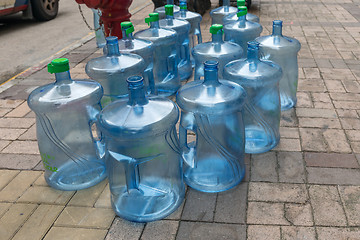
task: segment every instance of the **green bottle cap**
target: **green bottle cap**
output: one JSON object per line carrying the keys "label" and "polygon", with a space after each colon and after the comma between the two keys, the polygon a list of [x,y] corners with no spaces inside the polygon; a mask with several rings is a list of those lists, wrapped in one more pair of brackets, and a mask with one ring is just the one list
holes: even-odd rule
{"label": "green bottle cap", "polygon": [[217,34],[220,30],[222,34],[223,31],[221,30],[223,29],[223,25],[219,24],[213,24],[210,28],[210,33],[213,34]]}
{"label": "green bottle cap", "polygon": [[60,58],[52,60],[52,62],[47,65],[48,67],[48,72],[52,74],[53,73],[57,73],[69,71],[70,67],[69,66],[69,60],[66,58]]}
{"label": "green bottle cap", "polygon": [[125,30],[126,35],[130,34],[130,33],[134,32],[134,27],[132,23],[128,21],[124,21],[126,22],[122,22],[121,25],[121,29],[124,30]]}
{"label": "green bottle cap", "polygon": [[245,0],[237,0],[237,7],[241,6],[245,6]]}
{"label": "green bottle cap", "polygon": [[165,14],[171,16],[175,15],[173,13],[173,5],[168,4],[170,5],[165,5]]}
{"label": "green bottle cap", "polygon": [[180,9],[183,10],[187,10],[187,5],[185,4],[180,4]]}
{"label": "green bottle cap", "polygon": [[145,24],[146,22],[149,26],[150,22],[154,22],[159,21],[159,14],[157,13],[150,13],[148,18],[145,18]]}
{"label": "green bottle cap", "polygon": [[237,15],[238,17],[243,16],[247,14],[247,7],[245,6],[240,6],[239,8],[238,6],[238,11]]}

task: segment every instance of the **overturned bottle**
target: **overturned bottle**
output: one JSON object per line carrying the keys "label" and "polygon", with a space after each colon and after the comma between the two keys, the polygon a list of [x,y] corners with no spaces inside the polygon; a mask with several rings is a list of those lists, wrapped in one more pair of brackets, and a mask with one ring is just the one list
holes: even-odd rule
{"label": "overturned bottle", "polygon": [[262,153],[268,151],[276,146],[280,139],[279,127],[280,123],[280,108],[279,83],[282,73],[280,66],[272,62],[259,59],[259,43],[254,41],[248,43],[248,50],[247,59],[242,59],[233,61],[227,64],[224,69],[224,79],[233,81],[241,85],[246,90],[248,98],[244,108],[245,135],[246,139],[245,150],[246,153]]}
{"label": "overturned bottle", "polygon": [[212,25],[215,24],[219,24],[223,25],[224,23],[223,21],[224,17],[237,12],[237,8],[230,6],[230,0],[223,0],[223,6],[217,8],[212,10],[210,13],[210,15],[212,19]]}
{"label": "overturned bottle", "polygon": [[204,71],[203,64],[205,61],[212,60],[219,62],[218,70],[219,68],[219,78],[222,78],[222,74],[224,66],[229,62],[241,58],[243,54],[242,48],[237,44],[230,42],[223,42],[223,26],[219,24],[215,24],[210,27],[210,32],[212,35],[212,41],[208,42],[202,43],[194,47],[192,51],[192,54],[195,60],[195,67],[194,80],[200,80],[204,75]]}
{"label": "overturned bottle", "polygon": [[[200,14],[193,12],[187,10],[187,0],[180,0],[180,14],[175,18],[185,20],[189,22],[191,26],[189,36],[189,42],[190,42],[189,46],[190,52],[192,48],[198,44],[202,43],[202,38],[200,24],[202,20],[202,18]],[[190,58],[193,69],[195,66],[195,61],[190,53]]]}
{"label": "overturned bottle", "polygon": [[155,87],[157,90],[157,94],[163,96],[169,96],[175,94],[179,88],[181,84],[180,79],[178,72],[178,63],[179,59],[177,50],[176,46],[177,40],[177,35],[176,31],[169,29],[160,28],[159,23],[159,18],[158,13],[150,13],[148,18],[144,19],[146,23],[150,24],[150,28],[138,32],[133,36],[137,39],[146,40],[152,41],[154,45],[154,64],[153,68]]}
{"label": "overturned bottle", "polygon": [[[238,18],[237,13],[233,13],[224,17],[223,21],[224,25],[237,21],[238,21]],[[248,21],[255,22],[259,23],[260,21],[259,17],[253,14],[249,13],[247,13],[246,16],[246,20]],[[239,12],[239,7],[245,6],[245,0],[237,0],[237,4],[238,10]]]}
{"label": "overturned bottle", "polygon": [[192,72],[192,67],[190,59],[190,55],[189,34],[191,25],[188,21],[179,19],[174,19],[173,12],[173,5],[165,5],[166,14],[166,18],[159,21],[160,27],[175,30],[177,34],[177,42],[176,44],[178,60],[178,72],[181,80],[187,80],[191,76]]}
{"label": "overturned bottle", "polygon": [[144,83],[147,88],[148,93],[156,94],[156,90],[154,80],[153,68],[154,54],[154,44],[150,41],[146,40],[136,39],[133,37],[134,27],[131,22],[122,22],[121,25],[123,38],[119,40],[119,49],[121,53],[131,53],[136,54],[140,56],[144,59],[146,67],[143,74],[144,78]]}
{"label": "overturned bottle", "polygon": [[260,44],[260,48],[261,54],[263,59],[270,60],[280,65],[283,71],[283,75],[280,81],[280,90],[281,110],[287,110],[295,106],[297,101],[296,95],[298,83],[298,66],[297,55],[300,50],[301,46],[300,42],[293,38],[287,37],[282,35],[282,20],[274,20],[273,23],[273,28],[272,35],[267,36],[263,36],[256,39]]}
{"label": "overturned bottle", "polygon": [[[205,75],[203,81],[193,81],[183,86],[178,92],[176,100],[182,111],[179,130],[180,138],[180,144],[184,161],[183,169],[185,182],[191,187],[197,190],[205,192],[218,192],[227,190],[235,186],[241,181],[245,174],[244,155],[245,134],[242,113],[242,109],[246,96],[245,90],[239,85],[233,82],[218,79],[217,61],[205,61],[204,66]],[[188,144],[187,137],[187,131],[196,133],[196,141]]]}
{"label": "overturned bottle", "polygon": [[236,43],[241,46],[245,53],[246,51],[247,53],[247,42],[255,40],[255,38],[259,37],[261,32],[262,32],[262,27],[259,23],[248,21],[247,21],[245,17],[247,14],[247,8],[244,6],[240,6],[237,15],[238,17],[238,21],[232,22],[224,26],[224,29],[225,41],[230,41]]}
{"label": "overturned bottle", "polygon": [[101,57],[95,58],[90,60],[86,65],[85,70],[88,76],[92,79],[100,83],[104,90],[104,95],[101,101],[103,107],[113,101],[120,98],[127,97],[128,95],[126,80],[129,76],[138,75],[142,75],[145,69],[145,63],[143,59],[139,55],[131,54],[121,54],[119,50],[118,40],[117,37],[112,36],[106,38],[107,44],[106,43],[107,54]]}
{"label": "overturned bottle", "polygon": [[101,131],[104,136],[106,148],[106,165],[107,163],[112,206],[117,215],[131,221],[140,222],[146,222],[161,219],[170,214],[178,208],[184,199],[185,187],[183,182],[180,149],[175,126],[179,117],[179,110],[173,102],[165,98],[158,97],[146,98],[142,77],[135,76],[128,79],[129,99],[117,101],[107,106],[101,113],[99,119]]}
{"label": "overturned bottle", "polygon": [[52,187],[61,190],[79,190],[93,186],[100,182],[106,177],[105,164],[102,158],[104,152],[97,152],[97,148],[95,144],[96,140],[92,134],[91,128],[95,126],[97,114],[101,111],[100,100],[103,94],[102,86],[94,81],[86,80],[77,81],[71,79],[69,69],[69,61],[65,58],[55,59],[47,66],[50,73],[55,73],[56,81],[54,83],[39,87],[32,92],[28,98],[28,105],[36,114],[36,121],[38,145],[41,157],[45,170],[45,180]]}

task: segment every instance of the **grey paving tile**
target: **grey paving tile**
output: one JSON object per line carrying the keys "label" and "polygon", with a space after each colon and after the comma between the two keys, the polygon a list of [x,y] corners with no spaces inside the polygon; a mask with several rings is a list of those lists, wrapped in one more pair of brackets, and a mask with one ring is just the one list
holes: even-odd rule
{"label": "grey paving tile", "polygon": [[203,221],[213,221],[214,213],[216,202],[216,193],[206,193],[200,192],[189,188],[186,198],[184,209],[181,218],[182,220]]}

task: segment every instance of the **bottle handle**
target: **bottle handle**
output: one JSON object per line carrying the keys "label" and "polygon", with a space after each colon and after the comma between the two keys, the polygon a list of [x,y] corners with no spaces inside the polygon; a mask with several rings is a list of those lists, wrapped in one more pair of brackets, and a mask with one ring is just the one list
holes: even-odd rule
{"label": "bottle handle", "polygon": [[[182,153],[182,157],[184,161],[188,166],[192,168],[196,168],[196,163],[195,159],[197,142],[192,142],[190,146],[187,141],[187,131],[190,130],[194,132],[196,135],[196,128],[194,115],[191,113],[186,113],[182,112],[182,114],[179,127],[179,136],[180,148]],[[196,138],[197,140],[197,135]]]}
{"label": "bottle handle", "polygon": [[171,54],[167,59],[167,66],[169,74],[173,74],[175,77],[177,74],[177,67],[176,58],[176,54]]}
{"label": "bottle handle", "polygon": [[200,30],[197,31],[196,30],[194,35],[197,36],[198,44],[201,44],[202,42],[202,36]]}
{"label": "bottle handle", "polygon": [[182,44],[182,52],[181,50],[182,54],[181,59],[187,62],[190,61],[190,54],[186,54],[189,53],[190,53],[189,48],[189,42]]}
{"label": "bottle handle", "polygon": [[[100,110],[93,107],[92,106],[90,110],[88,110],[90,118],[89,124],[89,128],[90,134],[94,144],[97,156],[101,161],[105,156],[105,145],[104,140],[102,134],[99,130],[98,116],[101,109],[100,107]],[[96,136],[94,136],[94,132],[96,132]],[[95,126],[95,129],[92,128]]]}

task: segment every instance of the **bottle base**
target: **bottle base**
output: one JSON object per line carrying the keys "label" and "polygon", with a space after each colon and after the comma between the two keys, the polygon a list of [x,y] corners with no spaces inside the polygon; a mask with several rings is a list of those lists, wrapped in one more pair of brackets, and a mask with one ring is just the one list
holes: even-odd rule
{"label": "bottle base", "polygon": [[294,100],[288,100],[286,101],[282,100],[281,103],[281,111],[285,111],[290,109],[296,106],[296,102],[298,101]]}
{"label": "bottle base", "polygon": [[279,137],[269,137],[261,128],[254,126],[250,126],[245,128],[245,153],[252,154],[264,153],[276,147],[279,141]]}

